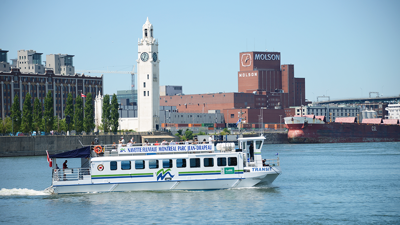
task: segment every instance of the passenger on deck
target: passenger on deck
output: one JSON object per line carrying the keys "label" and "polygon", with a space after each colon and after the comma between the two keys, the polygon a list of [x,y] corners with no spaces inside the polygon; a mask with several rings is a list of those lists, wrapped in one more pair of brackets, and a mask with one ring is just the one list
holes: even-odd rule
{"label": "passenger on deck", "polygon": [[249,148],[250,156],[250,161],[253,162],[254,160],[254,150],[253,143],[251,143]]}
{"label": "passenger on deck", "polygon": [[201,144],[206,144],[206,139],[203,139],[203,143]]}
{"label": "passenger on deck", "polygon": [[63,179],[64,181],[68,179],[66,179],[65,169],[69,168],[68,167],[67,164],[67,160],[65,160],[65,162],[63,164],[63,172],[64,174]]}
{"label": "passenger on deck", "polygon": [[161,144],[162,145],[167,145],[168,142],[164,139]]}
{"label": "passenger on deck", "polygon": [[65,160],[65,162],[63,164],[63,169],[67,169],[68,168],[67,163],[69,161]]}
{"label": "passenger on deck", "polygon": [[169,145],[175,145],[175,143],[172,139]]}
{"label": "passenger on deck", "polygon": [[154,142],[154,145],[159,145],[158,141],[157,140],[155,144]]}
{"label": "passenger on deck", "polygon": [[194,139],[194,140],[193,144],[196,145],[194,144],[198,144],[197,139]]}
{"label": "passenger on deck", "polygon": [[185,142],[185,145],[189,145],[189,141],[187,139]]}
{"label": "passenger on deck", "polygon": [[117,149],[117,146],[115,142],[113,142],[112,147],[112,149]]}
{"label": "passenger on deck", "polygon": [[120,140],[123,147],[124,145],[125,147],[125,142],[123,137],[122,135]]}
{"label": "passenger on deck", "polygon": [[212,135],[210,135],[209,140],[209,144],[213,144],[213,143],[214,139],[213,141]]}
{"label": "passenger on deck", "polygon": [[130,141],[127,143],[127,147],[131,147],[132,146],[132,142]]}

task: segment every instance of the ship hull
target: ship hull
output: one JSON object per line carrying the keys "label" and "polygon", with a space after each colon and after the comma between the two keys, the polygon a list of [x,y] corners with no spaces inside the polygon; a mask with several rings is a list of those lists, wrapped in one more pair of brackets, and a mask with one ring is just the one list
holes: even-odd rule
{"label": "ship hull", "polygon": [[396,142],[400,141],[400,125],[368,124],[345,124],[337,123],[315,124],[309,123],[307,124],[285,124],[289,130],[288,133],[288,139],[289,143],[335,143],[358,142]]}

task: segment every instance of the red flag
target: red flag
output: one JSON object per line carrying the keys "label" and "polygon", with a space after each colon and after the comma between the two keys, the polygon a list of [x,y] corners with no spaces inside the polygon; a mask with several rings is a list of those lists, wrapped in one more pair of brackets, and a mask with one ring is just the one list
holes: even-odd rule
{"label": "red flag", "polygon": [[85,97],[87,96],[82,93],[81,94],[81,97]]}
{"label": "red flag", "polygon": [[47,162],[49,163],[49,167],[52,167],[52,162],[51,158],[50,158],[47,150],[46,149],[47,157]]}

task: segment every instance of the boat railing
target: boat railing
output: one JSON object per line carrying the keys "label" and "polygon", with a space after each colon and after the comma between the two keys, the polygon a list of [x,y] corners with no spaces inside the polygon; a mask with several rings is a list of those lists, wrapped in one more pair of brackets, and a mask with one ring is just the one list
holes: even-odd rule
{"label": "boat railing", "polygon": [[279,157],[275,159],[265,159],[265,162],[263,159],[264,163],[263,161],[264,166],[272,166],[270,167],[276,166],[280,166],[280,164]]}
{"label": "boat railing", "polygon": [[55,169],[54,168],[52,178],[53,176],[53,181],[72,181],[83,180],[89,177],[85,175],[89,175],[90,178],[90,168],[68,168],[66,169]]}

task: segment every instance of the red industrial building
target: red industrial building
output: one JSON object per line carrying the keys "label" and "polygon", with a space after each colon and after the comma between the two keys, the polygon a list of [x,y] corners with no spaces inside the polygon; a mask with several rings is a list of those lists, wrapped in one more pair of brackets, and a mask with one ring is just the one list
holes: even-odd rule
{"label": "red industrial building", "polygon": [[242,111],[242,120],[249,125],[252,124],[252,127],[259,127],[260,124],[280,123],[280,119],[285,116],[285,112],[284,108],[289,108],[289,106],[299,106],[305,103],[305,78],[294,78],[294,65],[280,65],[281,56],[280,52],[241,52],[239,56],[240,71],[238,73],[238,92],[230,93],[221,93],[201,94],[166,96],[160,96],[160,106],[176,106],[179,112],[206,113],[210,110],[219,110],[224,113],[225,120],[227,124],[237,124],[239,111]]}

